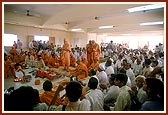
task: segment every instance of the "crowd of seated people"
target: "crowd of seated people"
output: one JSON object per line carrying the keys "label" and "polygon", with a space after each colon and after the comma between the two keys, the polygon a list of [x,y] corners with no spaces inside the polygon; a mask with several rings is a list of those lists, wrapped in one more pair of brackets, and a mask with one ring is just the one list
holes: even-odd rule
{"label": "crowd of seated people", "polygon": [[[112,82],[108,89],[107,93],[102,91],[99,87],[99,80],[96,75],[90,76],[89,81],[87,85],[87,91],[85,95],[82,94],[83,90],[83,86],[82,86],[81,82],[77,81],[78,80],[67,82],[64,87],[62,86],[55,91],[51,91],[52,85],[51,81],[44,82],[43,87],[45,91],[41,96],[38,91],[30,86],[22,86],[14,90],[9,93],[5,93],[4,97],[4,102],[5,102],[4,106],[5,111],[135,111],[133,110],[140,111],[164,111],[164,85],[162,81],[156,78],[146,78],[143,76],[137,76],[136,83],[138,89],[133,89],[126,85],[128,78],[126,74],[112,74],[110,81]],[[65,98],[60,97],[60,91],[65,89]]]}
{"label": "crowd of seated people", "polygon": [[[71,49],[71,56],[73,56],[73,64],[74,70],[69,69],[69,74],[74,76],[79,80],[69,82],[64,84],[65,92],[65,97],[63,98],[59,96],[59,91],[52,91],[52,81],[47,81],[43,84],[43,88],[46,92],[41,96],[38,91],[29,86],[26,87],[24,86],[14,90],[10,95],[5,95],[5,110],[9,111],[13,110],[18,111],[54,111],[136,111],[164,111],[164,52],[158,50],[153,52],[149,50],[139,49],[128,49],[124,47],[118,46],[111,42],[112,46],[105,47],[106,50],[99,51],[101,47],[97,46],[98,44],[94,41],[89,41],[85,48],[76,47]],[[15,66],[19,63],[23,67],[40,68],[43,70],[51,68],[59,68],[60,66],[64,66],[64,62],[62,62],[61,57],[61,47],[53,48],[56,47],[52,44],[47,47],[47,44],[38,45],[37,41],[34,47],[29,47],[29,51],[23,51],[19,53],[13,47],[9,53],[4,55],[4,64],[6,68],[3,69],[5,73],[4,78],[12,77],[16,75],[16,70]],[[86,94],[82,94],[83,89],[82,82],[84,78],[88,78],[89,80],[86,85]],[[108,51],[108,55],[103,57],[104,63],[101,62],[101,51]],[[50,104],[56,97],[55,104]],[[22,96],[28,94],[27,96]]]}

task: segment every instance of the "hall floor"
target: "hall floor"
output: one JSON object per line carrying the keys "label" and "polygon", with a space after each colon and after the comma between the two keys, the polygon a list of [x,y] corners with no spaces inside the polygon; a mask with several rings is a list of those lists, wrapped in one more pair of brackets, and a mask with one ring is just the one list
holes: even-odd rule
{"label": "hall floor", "polygon": [[[10,88],[10,87],[14,87],[14,89],[16,89],[20,87],[21,86],[31,86],[35,89],[38,89],[39,90],[39,94],[42,94],[44,92],[43,88],[43,84],[46,79],[47,81],[47,78],[43,78],[37,77],[31,73],[28,72],[30,72],[35,68],[29,68],[31,69],[26,69],[22,70],[25,72],[25,75],[30,75],[32,76],[30,82],[14,82],[14,78],[10,77],[3,80],[4,86],[3,90],[4,88],[4,90]],[[64,71],[62,66],[58,68],[57,67],[56,72],[60,73],[60,77],[55,77],[51,80],[53,84],[53,90],[56,90],[58,86],[61,81],[68,80],[69,82],[70,78],[69,76],[68,78],[68,73],[65,71]],[[85,78],[82,82],[87,84],[89,79],[89,77]],[[40,84],[39,85],[35,85],[35,81],[36,79],[40,80]],[[65,91],[64,91],[59,95],[64,95]],[[70,67],[71,70],[75,69],[71,67]]]}

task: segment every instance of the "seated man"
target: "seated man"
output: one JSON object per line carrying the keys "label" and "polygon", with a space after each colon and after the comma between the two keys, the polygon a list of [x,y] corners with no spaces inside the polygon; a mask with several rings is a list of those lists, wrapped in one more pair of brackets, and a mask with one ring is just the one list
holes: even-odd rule
{"label": "seated man", "polygon": [[81,55],[81,62],[84,63],[88,68],[88,62],[86,58],[85,59],[84,55]]}
{"label": "seated man", "polygon": [[21,53],[18,57],[18,62],[22,65],[26,64],[25,63],[25,59],[26,55],[25,52],[21,52]]}
{"label": "seated man", "polygon": [[108,80],[111,76],[111,74],[114,74],[114,68],[110,65],[112,65],[112,61],[109,57],[105,63],[105,71],[108,77]]}
{"label": "seated man", "polygon": [[154,78],[146,78],[144,83],[143,86],[143,90],[146,91],[147,96],[147,100],[142,104],[140,111],[164,111],[164,84],[161,80]]}
{"label": "seated man", "polygon": [[58,57],[54,54],[52,54],[48,61],[48,64],[47,64],[49,68],[58,68],[59,66],[59,62]]}
{"label": "seated man", "polygon": [[45,64],[41,56],[42,55],[37,55],[37,59],[35,61],[35,68],[39,68],[40,69],[45,68]]}
{"label": "seated man", "polygon": [[97,71],[99,67],[99,63],[98,59],[94,59],[94,61],[89,67],[89,71],[91,69],[95,69]]}
{"label": "seated man", "polygon": [[67,111],[90,111],[90,107],[91,105],[89,101],[90,100],[84,99],[80,100],[80,98],[82,94],[82,87],[80,83],[76,81],[73,81],[69,83],[66,87],[66,95],[68,98],[70,102],[68,104],[65,109]]}
{"label": "seated man", "polygon": [[120,91],[115,104],[114,107],[113,109],[112,107],[112,110],[117,111],[129,111],[131,108],[131,103],[132,105],[131,98],[131,97],[128,91],[129,90],[131,90],[131,88],[126,85],[128,79],[127,75],[123,74],[117,74],[115,80],[114,79],[114,84],[118,86],[120,89]]}
{"label": "seated man", "polygon": [[40,54],[43,54],[41,55],[43,60],[44,60],[45,65],[47,65],[49,60],[49,57],[47,53],[45,52]]}
{"label": "seated man", "polygon": [[[35,88],[34,90],[33,87],[29,86],[22,86],[18,88],[17,89],[12,91],[10,95],[8,96],[6,101],[5,102],[6,107],[5,107],[7,111],[33,111],[34,109],[34,108],[38,102],[38,98],[35,92]],[[40,107],[42,111],[42,107],[46,107],[44,108],[43,109],[43,110],[47,110],[47,106],[46,105],[41,103],[40,105],[41,105]]]}
{"label": "seated man", "polygon": [[139,75],[135,78],[136,86],[134,89],[133,87],[131,91],[130,89],[129,92],[131,95],[131,97],[134,102],[132,105],[131,111],[132,110],[139,110],[141,106],[145,101],[147,99],[147,95],[145,91],[143,89],[143,85],[145,82],[145,78],[146,80],[145,76],[141,75]]}
{"label": "seated man", "polygon": [[76,65],[76,61],[75,57],[73,53],[70,53],[70,66],[75,67]]}
{"label": "seated man", "polygon": [[13,54],[11,55],[16,54],[18,53],[18,52],[15,47],[11,47],[13,48],[9,50],[9,54]]}
{"label": "seated man", "polygon": [[[44,93],[40,95],[40,101],[46,103],[48,105],[50,105],[53,98],[55,94],[55,91],[52,91],[52,86],[53,88],[52,82],[50,80],[46,80],[43,84],[43,88],[45,92]],[[58,105],[62,104],[62,101],[60,96],[58,94],[57,100],[56,100],[54,105],[58,106]]]}
{"label": "seated man", "polygon": [[83,63],[82,63],[78,58],[77,63],[78,64],[75,70],[71,70],[70,73],[70,74],[75,76],[79,79],[83,79],[87,77],[88,77],[88,70],[85,64]]}
{"label": "seated man", "polygon": [[98,71],[96,75],[99,80],[99,87],[102,91],[106,90],[109,85],[109,81],[106,73],[105,74],[105,69],[104,65],[100,64],[99,65]]}
{"label": "seated man", "polygon": [[107,107],[108,106],[115,103],[120,91],[119,87],[115,85],[114,86],[114,82],[116,75],[117,74],[111,74],[110,78],[109,79],[110,87],[108,89],[107,93],[105,95],[104,99],[104,103]]}
{"label": "seated man", "polygon": [[91,105],[91,111],[104,111],[103,107],[104,101],[104,96],[103,92],[99,89],[97,88],[98,86],[99,81],[97,77],[95,76],[96,77],[91,77],[89,80],[88,84],[89,90],[87,92],[85,97],[90,101]]}
{"label": "seated man", "polygon": [[4,56],[4,78],[10,77],[14,76],[14,63],[12,63],[12,61],[10,57],[8,56]]}
{"label": "seated man", "polygon": [[27,52],[29,53],[26,53],[25,62],[26,66],[29,67],[33,67],[34,65],[34,61],[35,59],[32,53],[31,52]]}
{"label": "seated man", "polygon": [[14,70],[15,74],[14,73],[15,80],[13,81],[22,81],[24,76],[25,76],[25,73],[22,69],[21,65],[18,63],[17,62],[14,66]]}

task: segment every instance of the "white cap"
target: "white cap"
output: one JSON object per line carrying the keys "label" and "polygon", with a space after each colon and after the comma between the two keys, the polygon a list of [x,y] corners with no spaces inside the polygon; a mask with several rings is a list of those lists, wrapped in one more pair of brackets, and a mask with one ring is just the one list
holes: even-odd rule
{"label": "white cap", "polygon": [[99,84],[99,80],[95,74],[94,76],[90,76],[97,79]]}
{"label": "white cap", "polygon": [[113,64],[114,61],[110,56],[110,60],[112,61]]}
{"label": "white cap", "polygon": [[99,64],[99,68],[104,71],[105,69],[104,65],[103,64]]}
{"label": "white cap", "polygon": [[145,76],[141,75],[139,75],[134,79],[141,78],[144,80],[146,79]]}

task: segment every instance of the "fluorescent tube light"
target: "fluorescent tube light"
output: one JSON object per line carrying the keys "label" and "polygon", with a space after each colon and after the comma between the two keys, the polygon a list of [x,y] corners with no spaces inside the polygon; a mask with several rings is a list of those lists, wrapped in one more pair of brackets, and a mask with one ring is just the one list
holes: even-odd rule
{"label": "fluorescent tube light", "polygon": [[141,23],[140,26],[151,25],[156,25],[163,24],[163,21],[158,21],[160,22],[151,22]]}
{"label": "fluorescent tube light", "polygon": [[128,36],[133,34],[121,34],[124,36]]}
{"label": "fluorescent tube light", "polygon": [[137,7],[131,8],[128,9],[128,12],[135,12],[149,10],[163,8],[164,6],[164,4],[152,4],[154,5],[149,5]]}
{"label": "fluorescent tube light", "polygon": [[113,28],[115,26],[101,26],[97,28],[102,29]]}
{"label": "fluorescent tube light", "polygon": [[75,29],[71,29],[71,31],[80,31],[81,29],[82,28],[79,28]]}

